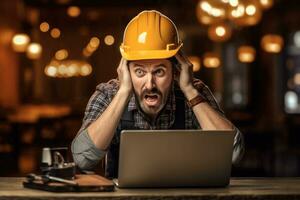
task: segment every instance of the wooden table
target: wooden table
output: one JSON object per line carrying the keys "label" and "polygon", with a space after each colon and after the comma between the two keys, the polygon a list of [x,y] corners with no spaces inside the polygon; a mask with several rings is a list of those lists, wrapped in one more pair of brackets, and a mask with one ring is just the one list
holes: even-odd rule
{"label": "wooden table", "polygon": [[107,199],[140,199],[203,199],[207,200],[212,199],[259,199],[273,199],[277,200],[282,199],[300,199],[300,178],[232,178],[230,186],[226,188],[190,188],[156,189],[118,189],[114,192],[96,193],[54,193],[29,189],[23,188],[22,184],[23,178],[10,178],[0,177],[0,199],[3,200],[32,199],[39,200],[48,200],[52,199],[59,200],[69,200],[73,199],[84,200]]}

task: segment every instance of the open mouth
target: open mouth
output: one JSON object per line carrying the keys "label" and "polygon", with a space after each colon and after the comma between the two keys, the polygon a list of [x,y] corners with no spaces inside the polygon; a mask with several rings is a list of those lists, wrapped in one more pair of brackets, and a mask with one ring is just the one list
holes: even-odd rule
{"label": "open mouth", "polygon": [[159,95],[157,94],[147,94],[144,96],[145,102],[148,106],[154,106],[158,105],[159,101]]}

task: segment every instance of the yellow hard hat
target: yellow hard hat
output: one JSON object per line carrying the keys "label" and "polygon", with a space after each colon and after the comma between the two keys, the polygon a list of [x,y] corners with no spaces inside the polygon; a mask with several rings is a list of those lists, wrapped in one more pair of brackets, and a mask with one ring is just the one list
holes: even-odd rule
{"label": "yellow hard hat", "polygon": [[121,54],[125,59],[130,60],[159,59],[163,59],[172,57],[176,54],[183,44],[180,40],[177,29],[175,25],[169,18],[157,11],[153,10],[149,11],[144,11],[140,13],[129,22],[124,32],[123,41],[120,47]]}

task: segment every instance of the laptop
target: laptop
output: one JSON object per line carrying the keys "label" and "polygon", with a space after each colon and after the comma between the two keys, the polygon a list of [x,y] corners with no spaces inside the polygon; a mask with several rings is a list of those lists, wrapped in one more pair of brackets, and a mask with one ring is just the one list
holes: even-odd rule
{"label": "laptop", "polygon": [[123,188],[168,187],[224,187],[228,185],[230,180],[233,148],[234,134],[234,130],[123,130],[121,133],[118,175],[118,179],[114,181],[117,187]]}

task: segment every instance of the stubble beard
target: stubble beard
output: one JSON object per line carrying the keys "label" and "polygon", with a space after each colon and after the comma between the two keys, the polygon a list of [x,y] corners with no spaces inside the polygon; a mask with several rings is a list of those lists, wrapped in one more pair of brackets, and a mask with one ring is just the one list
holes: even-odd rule
{"label": "stubble beard", "polygon": [[[141,95],[138,96],[136,90],[134,93],[136,99],[138,104],[141,109],[146,115],[152,119],[156,118],[157,116],[164,107],[166,104],[168,97],[170,93],[170,87],[169,89],[165,95],[159,90],[156,88],[151,89],[153,90],[146,90],[142,91]],[[145,104],[144,99],[146,94],[154,94],[159,96],[160,100],[160,104],[157,106],[149,106]]]}

